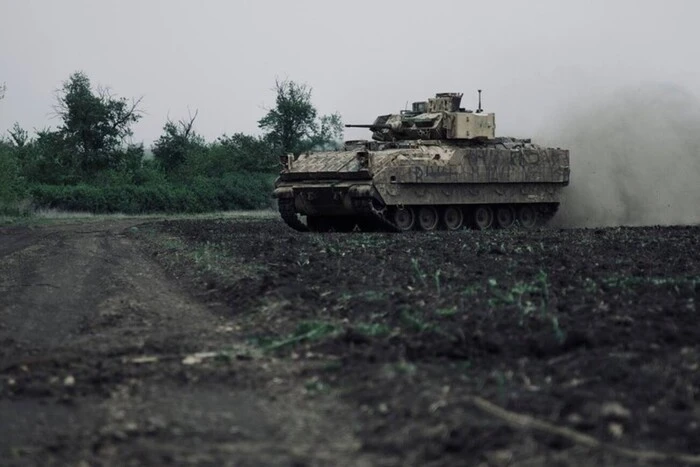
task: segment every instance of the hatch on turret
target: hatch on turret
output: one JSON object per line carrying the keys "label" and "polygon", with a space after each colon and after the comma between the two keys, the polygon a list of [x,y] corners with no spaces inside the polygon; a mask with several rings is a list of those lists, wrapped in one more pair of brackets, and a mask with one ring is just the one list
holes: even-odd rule
{"label": "hatch on turret", "polygon": [[448,112],[460,112],[460,106],[463,95],[462,93],[437,93],[435,97],[428,100],[427,110],[429,113]]}

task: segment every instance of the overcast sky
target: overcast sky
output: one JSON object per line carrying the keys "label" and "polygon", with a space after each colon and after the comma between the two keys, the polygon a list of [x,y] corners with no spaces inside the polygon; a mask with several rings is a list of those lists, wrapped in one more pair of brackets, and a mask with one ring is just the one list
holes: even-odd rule
{"label": "overcast sky", "polygon": [[[29,129],[58,125],[50,115],[55,91],[73,71],[84,70],[94,83],[110,87],[119,97],[143,97],[144,118],[136,125],[134,141],[149,144],[159,135],[166,118],[179,119],[198,109],[197,130],[210,141],[223,133],[257,132],[257,121],[274,102],[272,88],[277,77],[308,83],[313,89],[313,100],[321,113],[339,112],[346,123],[371,123],[376,115],[399,110],[409,102],[425,99],[436,92],[464,91],[466,108],[476,107],[476,89],[483,88],[485,109],[496,113],[499,134],[517,136],[536,134],[564,109],[619,88],[633,88],[650,82],[675,84],[700,95],[699,29],[700,2],[689,0],[480,0],[371,0],[297,0],[293,1],[173,0],[0,0],[0,83],[7,83],[6,99],[0,103],[0,132],[4,133],[16,121]],[[346,137],[369,136],[358,129]]]}

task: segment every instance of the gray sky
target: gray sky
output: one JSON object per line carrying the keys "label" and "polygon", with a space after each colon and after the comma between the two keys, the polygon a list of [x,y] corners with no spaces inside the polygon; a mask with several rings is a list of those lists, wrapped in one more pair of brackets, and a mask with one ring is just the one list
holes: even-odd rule
{"label": "gray sky", "polygon": [[[689,0],[545,0],[478,1],[456,0],[346,0],[245,1],[219,0],[184,1],[178,0],[0,0],[0,83],[7,82],[7,95],[0,105],[0,133],[16,122],[29,129],[57,125],[51,114],[54,92],[73,71],[84,70],[94,83],[110,87],[119,97],[143,97],[144,117],[135,128],[135,140],[150,144],[160,133],[167,116],[177,120],[198,109],[197,130],[210,141],[223,133],[257,132],[257,121],[274,101],[273,84],[277,77],[308,83],[313,89],[313,100],[321,113],[339,112],[347,123],[370,123],[377,114],[399,111],[408,102],[425,99],[436,92],[464,91],[464,106],[475,107],[477,87],[484,89],[485,110],[497,112],[498,134],[517,136],[536,134],[563,110],[618,88],[632,88],[651,82],[672,83],[700,95],[700,62],[698,58],[700,2]],[[346,138],[369,136],[361,130],[353,130]]]}

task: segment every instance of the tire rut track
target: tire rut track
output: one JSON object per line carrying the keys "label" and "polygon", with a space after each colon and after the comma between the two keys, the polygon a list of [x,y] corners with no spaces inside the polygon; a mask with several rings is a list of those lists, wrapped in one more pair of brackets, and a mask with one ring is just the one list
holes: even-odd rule
{"label": "tire rut track", "polygon": [[[76,225],[15,232],[14,246],[24,245],[13,253],[14,263],[0,266],[0,284],[9,292],[0,296],[0,342],[4,349],[0,361],[0,458],[16,458],[21,464],[93,464],[158,463],[238,465],[338,465],[372,465],[350,427],[338,430],[335,418],[352,419],[352,413],[335,396],[325,395],[309,400],[304,387],[304,367],[253,354],[227,324],[231,322],[211,311],[166,277],[160,266],[146,256],[122,232],[138,223],[134,221],[92,223],[89,232]],[[226,358],[186,359],[194,353],[220,352]],[[246,358],[234,357],[239,350]]]}

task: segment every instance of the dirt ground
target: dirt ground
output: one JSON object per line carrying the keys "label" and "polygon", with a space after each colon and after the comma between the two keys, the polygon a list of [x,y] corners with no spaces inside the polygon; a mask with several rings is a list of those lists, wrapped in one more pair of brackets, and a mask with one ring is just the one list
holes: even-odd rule
{"label": "dirt ground", "polygon": [[0,465],[277,465],[281,466],[624,465],[696,465],[700,463],[700,323],[696,314],[700,280],[699,227],[673,227],[395,234],[299,234],[275,219],[251,219],[151,221],[121,219],[39,227],[0,227]]}

